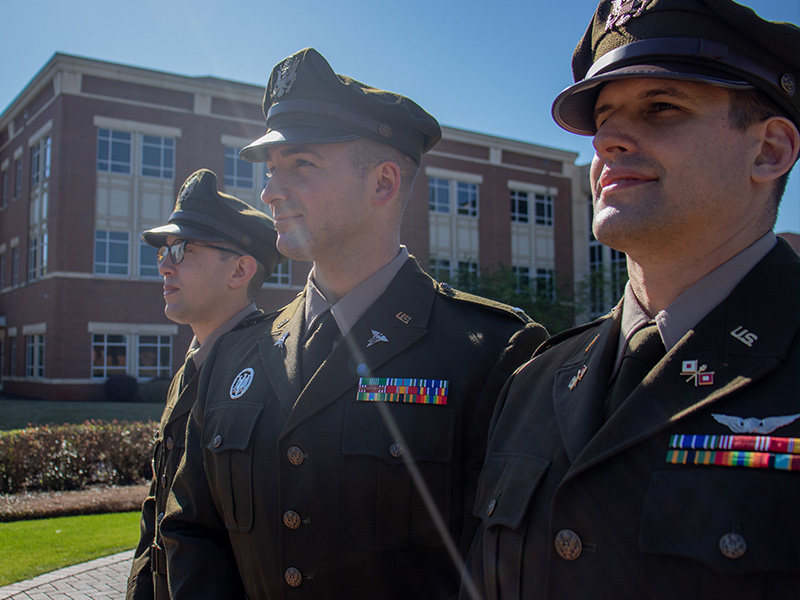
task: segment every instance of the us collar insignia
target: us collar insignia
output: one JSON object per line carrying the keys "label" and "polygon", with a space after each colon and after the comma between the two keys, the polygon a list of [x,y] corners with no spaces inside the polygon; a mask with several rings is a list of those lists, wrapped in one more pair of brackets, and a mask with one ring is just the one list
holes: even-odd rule
{"label": "us collar insignia", "polygon": [[568,388],[571,392],[582,379],[588,369],[587,365],[583,365],[572,379],[569,384]]}
{"label": "us collar insignia", "polygon": [[713,418],[719,423],[726,426],[735,433],[758,434],[767,434],[772,432],[791,423],[800,418],[800,413],[791,415],[768,417],[761,419],[754,417],[750,417],[744,418],[736,416],[720,414],[712,414]]}
{"label": "us collar insignia", "polygon": [[694,383],[694,387],[714,384],[714,376],[715,372],[711,371],[707,371],[707,365],[698,366],[700,362],[697,360],[687,360],[682,362],[682,368],[681,375],[687,377],[687,383]]}
{"label": "us collar insignia", "polygon": [[230,388],[230,399],[238,399],[248,390],[252,383],[254,376],[254,370],[251,368],[244,368],[234,379]]}
{"label": "us collar insignia", "polygon": [[384,334],[380,332],[375,330],[371,330],[372,336],[368,342],[367,345],[368,348],[375,344],[379,342],[389,342],[388,338]]}
{"label": "us collar insignia", "polygon": [[277,78],[273,85],[272,94],[272,98],[279,98],[288,93],[296,79],[297,74],[297,70],[300,60],[299,55],[286,59],[279,69]]}
{"label": "us collar insignia", "polygon": [[652,0],[613,0],[612,4],[611,11],[606,22],[605,31],[607,32],[615,27],[623,25],[633,18],[640,16]]}
{"label": "us collar insignia", "polygon": [[739,326],[730,332],[733,337],[741,342],[745,345],[749,347],[753,346],[754,342],[758,340],[758,335],[741,326]]}

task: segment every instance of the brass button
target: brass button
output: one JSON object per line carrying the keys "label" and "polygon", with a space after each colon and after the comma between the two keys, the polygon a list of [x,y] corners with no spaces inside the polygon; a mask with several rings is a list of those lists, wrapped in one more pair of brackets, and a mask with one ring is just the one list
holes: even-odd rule
{"label": "brass button", "polygon": [[389,451],[391,455],[396,458],[398,458],[404,454],[405,450],[403,444],[399,442],[395,442],[391,444]]}
{"label": "brass button", "polygon": [[289,586],[293,587],[297,587],[301,585],[302,581],[302,574],[297,568],[293,567],[289,567],[284,573],[285,579]]}
{"label": "brass button", "polygon": [[747,547],[746,541],[742,535],[732,532],[724,534],[720,539],[719,544],[720,551],[726,558],[734,559],[739,558],[745,554]]}
{"label": "brass button", "polygon": [[301,519],[298,513],[294,511],[290,510],[284,513],[283,517],[283,521],[286,527],[290,529],[294,530],[299,528],[301,524]]}
{"label": "brass button", "polygon": [[166,446],[168,450],[171,450],[172,449],[174,445],[174,441],[172,436],[169,436],[166,440]]}
{"label": "brass button", "polygon": [[213,447],[215,448],[219,448],[222,443],[222,436],[218,434],[214,437],[213,442]]}
{"label": "brass button", "polygon": [[291,465],[297,466],[301,465],[304,461],[306,456],[302,449],[296,446],[291,446],[287,452],[287,456],[289,461]]}
{"label": "brass button", "polygon": [[567,529],[560,530],[555,539],[555,548],[559,556],[565,560],[571,561],[577,559],[580,555],[582,551],[582,543],[580,538],[574,531]]}
{"label": "brass button", "polygon": [[486,512],[487,516],[491,516],[493,513],[495,509],[497,503],[497,499],[492,499],[489,503]]}

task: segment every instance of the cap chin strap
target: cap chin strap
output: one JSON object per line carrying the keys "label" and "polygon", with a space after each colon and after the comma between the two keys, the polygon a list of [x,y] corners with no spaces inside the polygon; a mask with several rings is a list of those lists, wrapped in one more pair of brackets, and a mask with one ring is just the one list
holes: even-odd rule
{"label": "cap chin strap", "polygon": [[794,90],[787,92],[780,84],[783,74],[749,58],[730,50],[726,44],[700,38],[655,38],[630,43],[610,51],[605,54],[594,63],[585,76],[584,81],[598,75],[602,75],[604,71],[625,66],[625,63],[635,61],[639,63],[648,58],[654,61],[663,62],[673,59],[684,59],[689,58],[698,59],[707,63],[713,68],[714,62],[721,67],[732,68],[762,79],[788,97],[794,96]]}
{"label": "cap chin strap", "polygon": [[278,101],[270,107],[267,114],[267,123],[269,119],[278,115],[293,112],[300,112],[332,117],[338,120],[378,134],[383,123],[356,113],[332,102],[301,99]]}

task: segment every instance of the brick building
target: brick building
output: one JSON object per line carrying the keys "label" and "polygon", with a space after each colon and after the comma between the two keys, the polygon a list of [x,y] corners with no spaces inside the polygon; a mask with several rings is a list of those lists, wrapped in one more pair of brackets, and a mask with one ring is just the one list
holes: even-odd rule
{"label": "brick building", "polygon": [[[188,175],[202,166],[215,171],[227,192],[261,208],[262,168],[238,159],[238,149],[263,134],[262,87],[209,77],[189,77],[56,53],[0,116],[0,382],[6,394],[52,399],[102,399],[102,383],[114,373],[127,373],[142,382],[171,375],[180,364],[191,337],[190,329],[165,319],[154,250],[139,242],[139,231],[164,223],[172,210],[178,188]],[[585,168],[576,166],[577,153],[446,127],[442,142],[425,157],[404,218],[402,240],[425,268],[440,280],[451,280],[458,271],[477,272],[505,264],[523,281],[531,280],[540,290],[570,289],[589,272],[589,235],[586,217]],[[283,266],[264,286],[257,304],[269,310],[286,304],[302,289],[310,264],[293,262]]]}

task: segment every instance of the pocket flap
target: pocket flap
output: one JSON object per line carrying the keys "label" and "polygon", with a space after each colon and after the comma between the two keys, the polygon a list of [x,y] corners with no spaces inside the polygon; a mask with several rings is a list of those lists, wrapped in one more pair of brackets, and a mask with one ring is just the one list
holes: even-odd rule
{"label": "pocket flap", "polygon": [[516,529],[520,526],[534,491],[551,465],[550,461],[535,456],[522,454],[492,454],[487,459],[481,472],[474,512],[475,516],[482,519],[486,527],[498,525]]}
{"label": "pocket flap", "polygon": [[233,450],[243,450],[248,447],[258,418],[263,409],[263,404],[240,402],[229,402],[224,404],[214,406],[207,411],[203,436],[203,447],[215,454]]}

